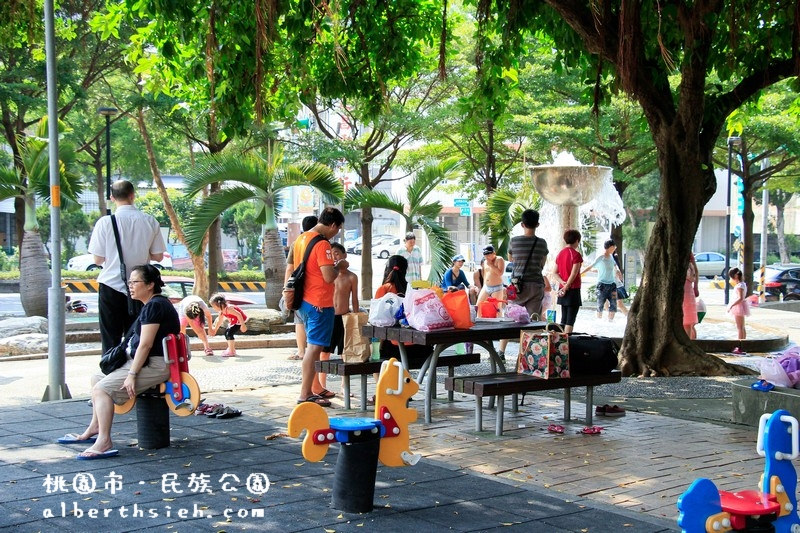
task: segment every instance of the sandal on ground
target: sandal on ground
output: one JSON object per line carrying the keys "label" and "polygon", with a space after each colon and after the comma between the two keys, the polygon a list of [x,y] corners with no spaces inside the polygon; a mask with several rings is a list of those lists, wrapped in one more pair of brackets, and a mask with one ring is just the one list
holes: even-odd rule
{"label": "sandal on ground", "polygon": [[320,396],[312,394],[305,399],[297,400],[297,404],[300,404],[308,402],[315,403],[323,407],[330,407],[332,402]]}
{"label": "sandal on ground", "polygon": [[212,349],[208,348],[209,349],[205,349],[204,352],[206,356],[214,356],[214,353]]}
{"label": "sandal on ground", "polygon": [[547,429],[547,431],[552,433],[563,434],[565,430],[563,426],[555,424],[550,424]]}
{"label": "sandal on ground", "polygon": [[297,354],[295,354],[288,357],[287,360],[302,360],[303,358],[303,357]]}
{"label": "sandal on ground", "polygon": [[242,412],[239,410],[229,407],[223,407],[222,411],[215,417],[218,419],[226,419],[241,416]]}
{"label": "sandal on ground", "polygon": [[367,399],[367,406],[374,406],[376,402],[376,397],[374,394],[371,398]]}
{"label": "sandal on ground", "polygon": [[625,416],[626,412],[625,409],[620,407],[616,405],[610,406],[608,404],[601,406],[597,406],[595,412],[596,415],[601,416],[614,417]]}
{"label": "sandal on ground", "polygon": [[603,427],[597,426],[590,426],[592,427],[587,426],[578,432],[587,435],[595,435],[600,434],[603,429]]}
{"label": "sandal on ground", "polygon": [[317,396],[327,399],[331,399],[335,397],[336,393],[333,392],[323,388],[322,391],[321,391],[317,393],[313,393]]}
{"label": "sandal on ground", "polygon": [[205,415],[210,418],[216,418],[221,414],[225,412],[223,411],[227,408],[223,405],[221,404],[217,404],[219,405],[215,405],[211,410],[206,411]]}
{"label": "sandal on ground", "polygon": [[751,389],[764,392],[768,392],[774,389],[774,384],[771,383],[765,380],[761,380],[756,382],[751,385]]}

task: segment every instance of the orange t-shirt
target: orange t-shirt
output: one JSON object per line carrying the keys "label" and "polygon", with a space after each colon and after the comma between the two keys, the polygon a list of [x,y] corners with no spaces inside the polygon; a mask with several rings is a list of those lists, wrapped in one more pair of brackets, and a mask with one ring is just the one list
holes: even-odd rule
{"label": "orange t-shirt", "polygon": [[[303,300],[308,303],[319,308],[334,307],[334,283],[325,283],[320,270],[321,266],[333,266],[334,262],[332,257],[331,246],[326,238],[314,245],[306,266]],[[314,231],[308,231],[299,235],[293,246],[294,255],[292,264],[295,268],[301,264],[308,244],[312,239],[320,234]]]}

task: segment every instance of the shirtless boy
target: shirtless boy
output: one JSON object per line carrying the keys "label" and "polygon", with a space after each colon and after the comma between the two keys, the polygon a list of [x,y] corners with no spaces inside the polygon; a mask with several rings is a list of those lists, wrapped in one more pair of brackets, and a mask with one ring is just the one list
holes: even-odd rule
{"label": "shirtless boy", "polygon": [[504,287],[502,278],[505,268],[505,262],[503,258],[497,256],[493,245],[488,245],[483,250],[484,259],[483,266],[483,286],[477,300],[478,309],[480,309],[480,304],[490,296],[502,301],[506,301],[506,291]]}
{"label": "shirtless boy", "polygon": [[[352,311],[357,312],[359,308],[358,291],[358,276],[349,270],[349,264],[346,259],[347,253],[343,245],[336,243],[332,243],[331,248],[333,260],[338,267],[338,274],[334,282],[334,310],[335,314],[333,332],[330,346],[324,348],[320,356],[321,360],[329,360],[331,353],[338,349],[338,354],[342,356],[344,345],[344,329],[342,315]],[[312,388],[312,393],[328,398],[335,394],[325,389],[326,379],[326,374],[319,373],[318,378],[318,385],[322,392],[313,392],[317,386],[316,382]]]}

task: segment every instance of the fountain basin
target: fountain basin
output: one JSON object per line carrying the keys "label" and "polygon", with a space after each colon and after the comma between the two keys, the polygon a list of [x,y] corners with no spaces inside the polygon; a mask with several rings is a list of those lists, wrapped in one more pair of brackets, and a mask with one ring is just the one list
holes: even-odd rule
{"label": "fountain basin", "polygon": [[549,202],[556,205],[579,206],[589,202],[596,197],[603,185],[604,179],[611,179],[612,167],[589,165],[540,165],[530,167],[531,174],[534,185],[542,197]]}

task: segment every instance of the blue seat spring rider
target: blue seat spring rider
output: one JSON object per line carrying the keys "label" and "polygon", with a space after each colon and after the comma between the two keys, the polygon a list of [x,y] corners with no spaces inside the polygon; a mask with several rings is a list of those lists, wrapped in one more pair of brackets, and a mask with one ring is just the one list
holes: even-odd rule
{"label": "blue seat spring rider", "polygon": [[779,410],[771,414],[765,414],[760,418],[756,451],[765,458],[765,468],[759,484],[759,490],[750,490],[731,492],[719,490],[710,479],[702,478],[695,480],[677,501],[679,512],[678,524],[685,533],[720,533],[728,531],[770,532],[785,533],[800,533],[800,521],[797,510],[797,473],[791,461],[800,455],[800,434],[797,421],[787,410]]}

